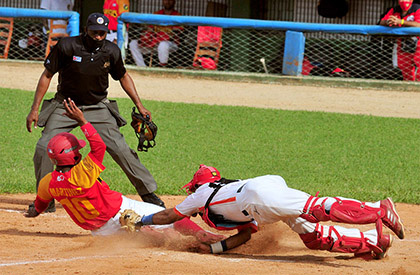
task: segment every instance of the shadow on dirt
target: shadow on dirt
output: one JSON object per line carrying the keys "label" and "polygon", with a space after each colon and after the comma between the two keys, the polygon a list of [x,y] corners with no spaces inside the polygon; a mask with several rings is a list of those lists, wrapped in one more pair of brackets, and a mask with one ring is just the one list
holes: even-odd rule
{"label": "shadow on dirt", "polygon": [[[33,201],[34,200],[26,199],[12,198],[8,197],[0,196],[0,203],[11,204],[24,205],[26,206],[32,203]],[[35,200],[35,195],[34,198]]]}
{"label": "shadow on dirt", "polygon": [[[33,199],[30,199],[12,198],[10,197],[0,196],[0,204],[7,204],[22,205],[27,206],[32,203],[34,202],[36,196],[35,194]],[[56,201],[55,206],[56,204],[56,208],[62,208],[62,205]],[[14,209],[12,208],[8,207],[10,208],[8,209]],[[20,209],[15,209],[18,210]]]}
{"label": "shadow on dirt", "polygon": [[[256,255],[252,255],[234,254],[226,253],[220,256],[221,257],[233,259],[248,259],[258,261],[276,262],[293,263],[302,263],[323,265],[325,266],[341,268],[341,267],[358,268],[357,266],[349,265],[344,265],[341,263],[333,263],[328,260],[332,260],[336,261],[337,257],[331,258],[333,257],[325,257],[310,255],[279,256],[277,255],[268,256]],[[350,255],[347,257],[339,256],[341,260],[348,260],[356,258]]]}
{"label": "shadow on dirt", "polygon": [[20,230],[16,228],[12,228],[10,229],[6,229],[0,230],[0,235],[6,235],[23,236],[27,236],[46,237],[67,238],[72,238],[81,237],[81,235],[79,234],[58,233],[46,232],[33,232]]}

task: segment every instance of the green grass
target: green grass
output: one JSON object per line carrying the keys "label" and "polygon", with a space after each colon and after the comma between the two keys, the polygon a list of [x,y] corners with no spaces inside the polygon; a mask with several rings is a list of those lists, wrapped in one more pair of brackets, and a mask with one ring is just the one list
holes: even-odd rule
{"label": "green grass", "polygon": [[[145,106],[152,111],[154,121],[158,126],[157,145],[148,152],[139,152],[140,159],[153,174],[158,183],[158,194],[184,194],[178,189],[189,181],[201,162],[217,167],[225,178],[245,178],[268,174],[278,174],[284,177],[289,186],[313,194],[320,190],[320,196],[341,196],[370,201],[392,196],[397,202],[420,203],[419,164],[420,156],[419,121],[415,119],[389,118],[317,112],[289,111],[254,108],[144,101]],[[35,145],[41,134],[41,128],[31,133],[26,132],[25,119],[33,99],[33,93],[18,90],[0,89],[1,102],[0,149],[0,193],[35,192],[34,174],[32,161]],[[107,168],[102,175],[111,188],[126,194],[134,194],[135,190],[119,167],[106,155],[104,163]],[[138,144],[131,127],[127,125],[121,129],[129,145],[134,149]],[[132,105],[130,99],[117,99],[124,118],[129,118]],[[81,139],[81,131],[77,128],[74,132]],[[82,153],[87,155],[88,149],[83,148]]]}

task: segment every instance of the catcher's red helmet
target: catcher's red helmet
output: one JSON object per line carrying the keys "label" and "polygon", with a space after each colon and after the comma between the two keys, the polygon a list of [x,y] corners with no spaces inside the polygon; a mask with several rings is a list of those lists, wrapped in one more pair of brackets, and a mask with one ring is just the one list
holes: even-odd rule
{"label": "catcher's red helmet", "polygon": [[216,168],[202,164],[201,164],[199,168],[195,174],[194,175],[192,180],[181,188],[186,188],[187,193],[190,194],[194,193],[198,187],[206,183],[211,183],[217,181],[221,179],[220,173]]}
{"label": "catcher's red helmet", "polygon": [[51,139],[48,144],[47,149],[48,155],[54,164],[59,166],[74,165],[78,163],[81,159],[81,155],[78,150],[82,148],[87,144],[84,140],[78,140],[74,135],[69,133],[64,132],[58,134]]}

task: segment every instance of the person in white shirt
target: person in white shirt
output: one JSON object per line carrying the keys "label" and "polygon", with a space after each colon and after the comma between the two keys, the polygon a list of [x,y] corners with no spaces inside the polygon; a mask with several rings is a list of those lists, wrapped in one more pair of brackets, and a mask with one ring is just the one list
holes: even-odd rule
{"label": "person in white shirt", "polygon": [[[41,3],[40,8],[45,10],[56,11],[72,11],[74,6],[74,0],[41,0]],[[43,24],[44,24],[43,29],[44,34],[48,34],[48,33],[50,29],[50,22],[49,20],[45,20]],[[67,24],[66,20],[54,20],[51,22],[55,25],[65,25]],[[54,33],[67,33],[66,29],[56,29],[55,28]]]}

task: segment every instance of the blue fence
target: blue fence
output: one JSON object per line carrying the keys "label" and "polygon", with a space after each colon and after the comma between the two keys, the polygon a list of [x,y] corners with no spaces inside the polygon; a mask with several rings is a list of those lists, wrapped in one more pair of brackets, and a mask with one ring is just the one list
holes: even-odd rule
{"label": "blue fence", "polygon": [[55,19],[59,19],[68,20],[68,24],[67,31],[70,36],[75,36],[79,35],[80,23],[80,17],[79,13],[75,12],[65,11],[50,11],[38,9],[24,9],[14,8],[0,7],[0,17],[9,17],[16,18],[23,17],[36,18]]}
{"label": "blue fence", "polygon": [[[146,26],[151,25],[171,26],[182,25],[194,29],[195,33],[187,33],[192,37],[196,35],[196,26],[212,26],[224,28],[223,52],[227,52],[225,59],[233,57],[237,64],[229,65],[227,70],[237,71],[250,66],[253,72],[259,61],[264,59],[259,57],[274,56],[272,52],[281,49],[281,66],[276,65],[280,70],[270,70],[270,64],[267,65],[270,72],[292,75],[300,75],[302,71],[302,65],[304,61],[305,47],[317,45],[318,41],[308,39],[311,33],[332,34],[359,36],[366,36],[379,35],[383,37],[420,36],[420,28],[396,28],[373,25],[349,25],[305,23],[227,18],[184,16],[173,16],[133,13],[124,13],[118,19],[118,44],[124,55],[124,37],[124,23],[131,23],[129,30],[129,37],[133,40],[138,34],[134,25]],[[0,17],[29,18],[61,19],[68,20],[68,33],[72,36],[79,36],[80,22],[80,15],[76,12],[64,12],[35,9],[0,8]],[[269,49],[263,49],[262,43],[275,44],[277,48]],[[323,43],[331,45],[336,41],[328,41],[327,37]],[[180,54],[181,57],[190,55],[189,51]],[[193,48],[191,38],[188,50]],[[262,65],[267,73],[266,64]],[[222,65],[217,69],[224,70]],[[238,54],[237,47],[242,51]],[[242,57],[248,53],[249,57]],[[358,43],[359,48],[364,46]],[[187,57],[189,63],[191,58]],[[237,63],[238,60],[244,63]],[[223,55],[221,59],[223,64]],[[264,58],[268,62],[268,58]]]}

